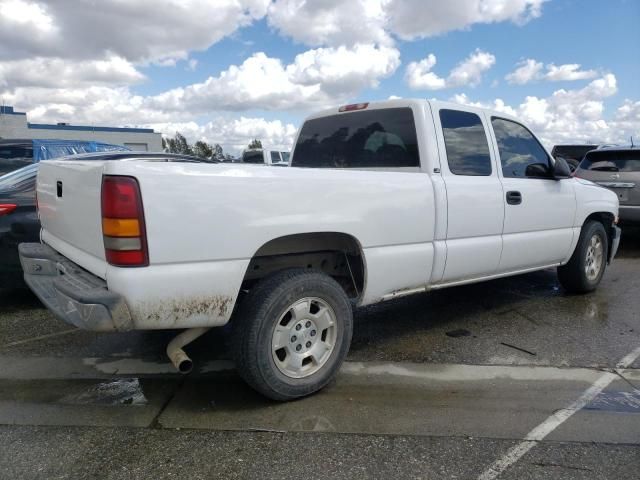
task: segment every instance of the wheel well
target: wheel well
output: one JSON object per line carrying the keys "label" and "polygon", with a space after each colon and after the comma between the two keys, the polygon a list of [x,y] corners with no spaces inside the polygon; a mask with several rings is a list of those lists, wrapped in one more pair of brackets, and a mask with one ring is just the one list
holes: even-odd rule
{"label": "wheel well", "polygon": [[588,221],[593,220],[597,221],[603,224],[607,235],[608,243],[609,248],[613,241],[614,229],[610,227],[614,224],[615,217],[612,213],[608,212],[596,212],[589,215],[584,221],[583,225],[587,223]]}
{"label": "wheel well", "polygon": [[261,246],[251,259],[243,280],[242,289],[249,290],[255,282],[275,272],[290,268],[307,268],[321,271],[334,278],[344,289],[350,298],[357,298],[362,294],[365,283],[365,263],[361,245],[352,235],[336,232],[315,232],[300,234],[288,235],[274,239]]}

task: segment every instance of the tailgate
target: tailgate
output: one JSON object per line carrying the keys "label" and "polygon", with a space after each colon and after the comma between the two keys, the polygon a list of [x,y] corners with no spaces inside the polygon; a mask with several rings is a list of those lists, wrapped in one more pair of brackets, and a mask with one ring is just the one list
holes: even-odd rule
{"label": "tailgate", "polygon": [[96,275],[104,277],[104,251],[101,220],[101,187],[104,162],[95,160],[91,161],[50,161],[40,162],[38,174],[37,195],[40,219],[42,224],[42,239],[55,249],[73,261],[82,265]]}

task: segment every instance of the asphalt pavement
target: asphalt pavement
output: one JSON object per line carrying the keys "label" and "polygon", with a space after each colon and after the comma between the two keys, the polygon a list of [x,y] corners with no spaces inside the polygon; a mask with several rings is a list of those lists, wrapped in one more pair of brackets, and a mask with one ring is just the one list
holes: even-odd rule
{"label": "asphalt pavement", "polygon": [[213,330],[187,348],[197,368],[188,377],[175,374],[163,351],[175,331],[100,334],[77,330],[53,318],[28,291],[0,290],[0,478],[324,478],[595,479],[637,479],[640,466],[640,230],[626,228],[619,256],[608,269],[599,290],[589,295],[566,295],[552,270],[419,295],[359,310],[356,314],[353,344],[348,360],[334,384],[313,397],[286,404],[267,401],[245,386],[236,375],[228,354],[227,329]]}

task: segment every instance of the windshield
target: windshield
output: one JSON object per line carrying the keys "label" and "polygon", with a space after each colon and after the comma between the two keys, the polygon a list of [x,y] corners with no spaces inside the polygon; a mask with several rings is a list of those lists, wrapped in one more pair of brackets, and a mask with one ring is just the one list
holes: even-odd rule
{"label": "windshield", "polygon": [[640,172],[640,150],[633,150],[629,151],[593,151],[586,155],[582,162],[580,163],[579,168],[585,170],[615,172]]}
{"label": "windshield", "polygon": [[419,160],[416,130],[412,110],[408,108],[385,108],[341,114],[313,119],[306,121],[301,129],[291,166],[304,167],[349,168],[393,167],[419,167]]}
{"label": "windshield", "polygon": [[27,145],[14,144],[10,145],[4,144],[6,145],[0,145],[0,175],[10,172],[29,164],[33,163],[33,150],[31,144]]}
{"label": "windshield", "polygon": [[566,159],[571,159],[575,160],[579,162],[584,156],[588,152],[597,148],[597,145],[593,145],[556,145],[553,149],[552,153],[554,157],[562,157]]}

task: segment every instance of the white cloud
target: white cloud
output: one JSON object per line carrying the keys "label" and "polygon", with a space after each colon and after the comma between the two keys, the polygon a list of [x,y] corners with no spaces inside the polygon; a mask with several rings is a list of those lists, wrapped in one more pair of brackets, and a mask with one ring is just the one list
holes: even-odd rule
{"label": "white cloud", "polygon": [[39,4],[20,0],[4,0],[0,2],[0,17],[5,25],[16,24],[26,28],[31,28],[37,31],[46,32],[53,30],[53,21],[50,15],[47,14],[46,8]]}
{"label": "white cloud", "polygon": [[383,46],[363,45],[359,44],[350,49],[343,46],[336,48],[323,48],[307,51],[296,56],[294,63],[286,67],[287,73],[292,82],[304,85],[321,85],[322,90],[329,95],[345,96],[345,92],[354,93],[364,87],[376,87],[380,78],[384,78],[394,73],[400,64],[400,53],[396,48]]}
{"label": "white cloud", "polygon": [[542,77],[542,71],[544,68],[544,64],[533,59],[527,59],[518,63],[516,69],[505,77],[508,83],[513,84],[524,85]]}
{"label": "white cloud", "polygon": [[134,1],[104,0],[97,3],[91,0],[82,0],[50,2],[44,5],[40,2],[25,0],[0,0],[0,59],[11,59],[29,57],[59,57],[73,59],[89,59],[102,58],[108,54],[124,58],[131,62],[164,61],[168,59],[185,59],[191,50],[202,50],[265,15],[269,0],[220,0],[213,2],[205,0],[138,0]]}
{"label": "white cloud", "polygon": [[10,88],[15,87],[42,87],[61,88],[97,85],[120,85],[137,83],[145,79],[144,75],[137,70],[131,63],[120,57],[112,56],[102,60],[71,61],[59,58],[45,58],[41,57],[0,62],[0,87]]}
{"label": "white cloud", "polygon": [[581,70],[581,64],[565,64],[557,66],[552,63],[545,66],[540,62],[533,59],[527,59],[518,63],[516,69],[505,77],[508,83],[522,85],[530,83],[537,80],[558,81],[572,81],[590,79],[595,78],[599,73],[595,70]]}
{"label": "white cloud", "polygon": [[428,0],[390,0],[385,3],[385,10],[389,16],[388,23],[389,30],[406,40],[410,40],[438,35],[454,30],[464,29],[478,23],[491,23],[509,21],[521,24],[540,16],[544,0],[460,0],[456,1]]}
{"label": "white cloud", "polygon": [[186,116],[149,108],[144,105],[145,97],[133,95],[127,87],[92,86],[79,88],[20,87],[8,92],[0,93],[0,97],[4,103],[27,110],[29,121],[51,123],[63,121],[77,124],[100,125],[139,125],[145,123],[184,120]]}
{"label": "white cloud", "polygon": [[[614,118],[614,122],[625,130],[636,130],[636,135],[640,135],[640,101],[633,101],[629,99],[626,99],[623,104],[618,108]],[[640,137],[638,141],[640,144]]]}
{"label": "white cloud", "polygon": [[567,64],[556,66],[552,64],[547,65],[547,72],[544,78],[551,81],[571,81],[589,79],[595,78],[598,74],[598,72],[594,70],[585,70],[587,71],[580,70],[581,66],[580,64]]}
{"label": "white cloud", "polygon": [[368,45],[357,45],[352,48],[320,48],[301,53],[288,65],[263,53],[256,53],[237,66],[233,65],[216,76],[210,77],[203,82],[172,89],[153,96],[134,95],[127,85],[144,78],[131,64],[121,58],[113,57],[106,61],[68,62],[57,59],[22,60],[0,63],[0,97],[7,104],[28,110],[32,121],[63,121],[101,125],[140,124],[190,120],[200,116],[222,111],[273,110],[293,109],[306,111],[335,104],[354,96],[364,88],[376,87],[381,79],[391,75],[400,64],[398,49],[390,47],[376,47]]}
{"label": "white cloud", "polygon": [[426,58],[418,62],[412,62],[407,66],[405,78],[411,89],[420,89],[435,90],[465,86],[475,87],[482,81],[482,75],[494,65],[496,60],[494,55],[477,49],[474,53],[461,62],[451,71],[446,79],[439,76],[431,71],[438,59],[433,54],[429,54]]}
{"label": "white cloud", "polygon": [[464,94],[454,96],[451,100],[460,103],[489,108],[509,113],[525,121],[544,142],[548,146],[563,142],[608,142],[627,143],[630,135],[640,135],[640,101],[627,100],[617,110],[612,120],[606,120],[604,101],[617,93],[617,82],[614,74],[608,74],[594,80],[583,88],[573,90],[559,89],[548,97],[527,96],[521,104],[514,108],[506,105],[500,98],[491,103],[473,102]]}
{"label": "white cloud", "polygon": [[514,116],[518,113],[511,107],[505,104],[502,99],[496,99],[491,103],[477,102],[471,101],[465,93],[453,95],[449,100],[451,102],[472,106],[480,108],[487,108]]}
{"label": "white cloud", "polygon": [[548,0],[460,0],[453,2],[437,0],[277,0],[269,7],[267,17],[269,25],[284,35],[304,44],[315,46],[327,45],[333,46],[363,43],[389,44],[395,36],[408,40],[440,35],[450,31],[468,28],[475,24],[483,24],[509,21],[520,24],[540,16],[543,3]]}
{"label": "white cloud", "polygon": [[494,65],[496,60],[494,55],[477,49],[474,53],[455,67],[451,72],[447,80],[448,86],[452,87],[467,86],[476,86],[481,82],[483,73],[488,70]]}
{"label": "white cloud", "polygon": [[174,89],[148,99],[148,105],[156,109],[201,113],[213,110],[228,110],[235,111],[253,109],[305,109],[332,104],[354,95],[364,88],[377,86],[379,80],[392,74],[400,64],[398,49],[390,47],[376,47],[369,45],[357,45],[353,47],[323,48],[306,51],[296,56],[292,64],[284,65],[280,59],[269,57],[261,52],[254,54],[238,66],[233,65],[215,77],[210,77],[204,82]]}
{"label": "white cloud", "polygon": [[427,57],[417,62],[412,62],[406,67],[405,78],[410,88],[415,89],[419,89],[436,90],[446,88],[446,80],[431,71],[431,69],[436,65],[437,60],[434,54],[429,54]]}
{"label": "white cloud", "polygon": [[328,45],[332,46],[347,45],[353,45],[359,43],[373,43],[388,44],[392,41],[385,29],[386,16],[384,9],[385,0],[312,0],[277,0],[268,8],[268,24],[282,34],[304,44],[315,46]]}

